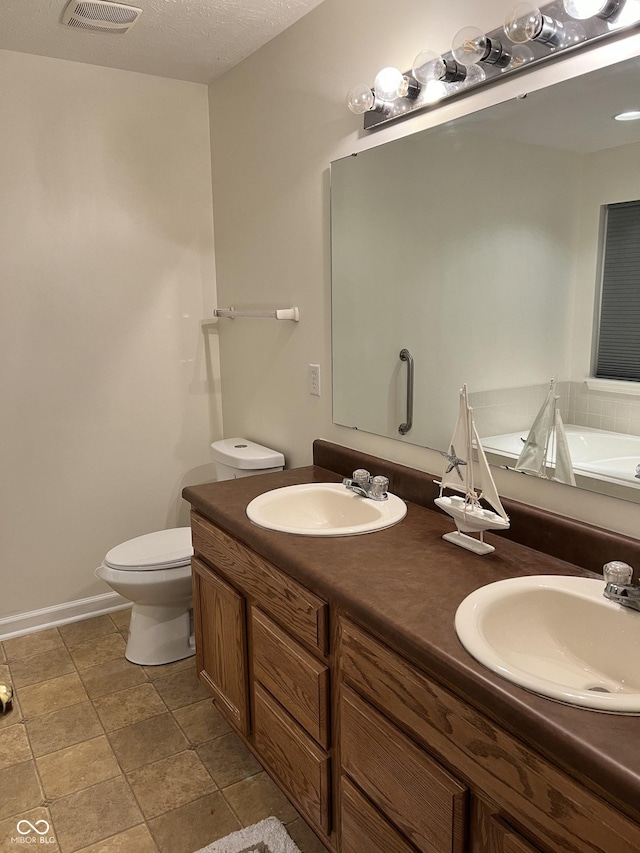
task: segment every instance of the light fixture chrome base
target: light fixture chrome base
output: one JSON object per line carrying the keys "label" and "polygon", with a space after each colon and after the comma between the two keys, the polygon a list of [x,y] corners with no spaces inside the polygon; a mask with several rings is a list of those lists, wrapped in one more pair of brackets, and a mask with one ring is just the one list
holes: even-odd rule
{"label": "light fixture chrome base", "polygon": [[[364,129],[369,130],[415,113],[434,109],[443,103],[465,95],[487,85],[494,83],[519,72],[528,70],[577,50],[581,50],[604,40],[629,34],[640,26],[640,14],[637,20],[627,21],[624,13],[626,4],[621,0],[612,0],[600,14],[584,20],[575,20],[566,14],[562,0],[556,0],[540,7],[545,20],[542,36],[532,40],[523,45],[512,45],[501,26],[487,33],[486,37],[492,43],[500,43],[512,58],[508,65],[492,63],[489,55],[477,65],[483,70],[483,80],[472,74],[461,81],[459,75],[455,82],[444,80],[446,92],[443,98],[435,103],[430,103],[424,86],[415,98],[400,98],[393,102],[377,101],[374,109],[364,113]],[[451,51],[441,55],[448,69],[457,65]],[[558,23],[565,38],[563,44],[554,44],[559,34]],[[518,55],[523,56],[518,64]]]}

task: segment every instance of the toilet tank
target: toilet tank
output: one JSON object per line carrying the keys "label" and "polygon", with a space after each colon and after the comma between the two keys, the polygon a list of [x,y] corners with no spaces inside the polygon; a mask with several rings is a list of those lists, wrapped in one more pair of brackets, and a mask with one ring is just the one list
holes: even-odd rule
{"label": "toilet tank", "polygon": [[222,439],[211,444],[212,455],[215,462],[218,481],[227,480],[259,474],[275,472],[283,470],[285,462],[283,454],[275,450],[263,446],[241,437]]}

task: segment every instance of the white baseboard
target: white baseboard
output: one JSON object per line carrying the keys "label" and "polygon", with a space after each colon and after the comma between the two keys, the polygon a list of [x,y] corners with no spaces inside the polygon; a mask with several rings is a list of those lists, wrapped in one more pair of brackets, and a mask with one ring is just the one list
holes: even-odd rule
{"label": "white baseboard", "polygon": [[131,607],[132,603],[115,592],[112,592],[7,617],[0,618],[0,641],[42,630]]}

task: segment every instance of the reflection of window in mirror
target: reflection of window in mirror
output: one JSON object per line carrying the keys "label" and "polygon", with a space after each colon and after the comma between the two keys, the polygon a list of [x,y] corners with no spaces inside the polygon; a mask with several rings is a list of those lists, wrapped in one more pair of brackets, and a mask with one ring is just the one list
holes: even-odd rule
{"label": "reflection of window in mirror", "polygon": [[640,382],[640,200],[606,205],[603,235],[603,260],[599,324],[597,331],[597,351],[594,376],[603,379]]}

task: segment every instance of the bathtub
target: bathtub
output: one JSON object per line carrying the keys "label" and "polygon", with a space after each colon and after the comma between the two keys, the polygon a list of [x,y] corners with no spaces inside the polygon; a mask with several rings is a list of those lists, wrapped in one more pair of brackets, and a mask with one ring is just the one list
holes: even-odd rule
{"label": "bathtub", "polygon": [[[565,428],[575,474],[625,485],[640,488],[640,478],[636,477],[636,468],[640,463],[640,436],[616,433],[577,425],[567,424]],[[526,431],[482,437],[481,442],[485,453],[490,454],[489,461],[512,468],[522,449],[528,433]]]}

